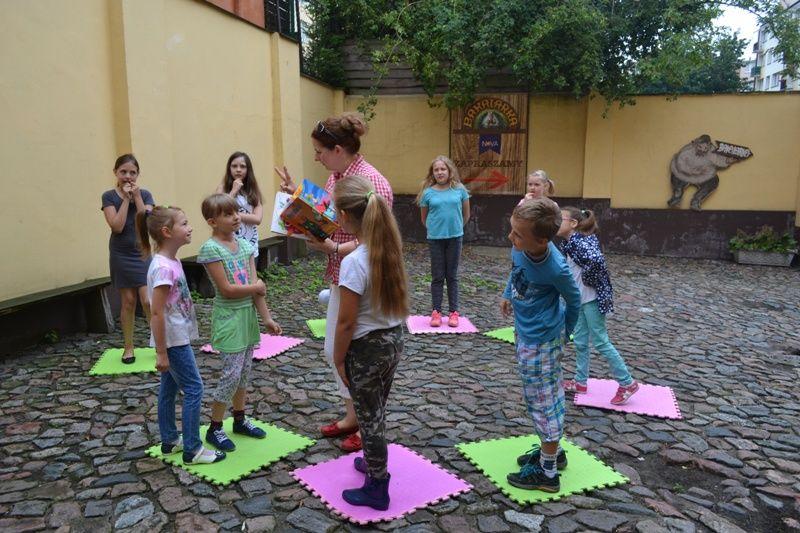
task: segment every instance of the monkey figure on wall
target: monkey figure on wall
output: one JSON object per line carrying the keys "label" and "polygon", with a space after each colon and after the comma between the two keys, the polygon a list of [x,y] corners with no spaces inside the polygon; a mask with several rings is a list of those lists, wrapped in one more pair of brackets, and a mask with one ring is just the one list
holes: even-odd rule
{"label": "monkey figure on wall", "polygon": [[670,164],[672,196],[667,203],[670,208],[680,204],[685,188],[693,184],[697,189],[691,201],[690,208],[694,210],[701,210],[701,204],[719,185],[718,171],[752,156],[752,152],[749,148],[720,141],[715,145],[708,134],[703,134],[682,147],[673,157]]}

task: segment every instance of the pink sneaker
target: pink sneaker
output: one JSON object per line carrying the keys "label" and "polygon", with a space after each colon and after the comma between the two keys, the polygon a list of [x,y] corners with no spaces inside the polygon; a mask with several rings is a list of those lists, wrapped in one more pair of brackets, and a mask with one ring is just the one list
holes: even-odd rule
{"label": "pink sneaker", "polygon": [[440,327],[441,325],[441,315],[439,311],[434,310],[431,314],[430,325],[432,327]]}
{"label": "pink sneaker", "polygon": [[451,327],[458,327],[459,321],[459,316],[458,312],[454,311],[450,313],[448,320],[448,326]]}
{"label": "pink sneaker", "polygon": [[620,386],[617,391],[614,397],[610,401],[611,404],[616,405],[622,405],[628,402],[631,396],[639,390],[639,383],[635,381],[626,387]]}
{"label": "pink sneaker", "polygon": [[574,380],[564,380],[563,385],[564,391],[573,393],[582,394],[587,393],[588,389],[588,385],[579,383]]}

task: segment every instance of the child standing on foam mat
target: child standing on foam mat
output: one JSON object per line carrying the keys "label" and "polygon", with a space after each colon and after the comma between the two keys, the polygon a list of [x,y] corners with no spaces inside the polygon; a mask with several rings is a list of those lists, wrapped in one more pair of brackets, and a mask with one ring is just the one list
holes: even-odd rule
{"label": "child standing on foam mat", "polygon": [[639,388],[639,384],[633,379],[623,359],[609,339],[605,318],[607,314],[613,312],[613,293],[610,278],[598,238],[595,234],[598,228],[594,213],[590,210],[568,206],[561,209],[562,222],[557,236],[565,239],[562,249],[581,293],[581,307],[573,338],[577,357],[575,379],[564,381],[564,388],[566,392],[586,393],[589,374],[590,337],[597,351],[605,357],[608,362],[611,372],[619,386],[615,396],[609,401],[614,405],[624,405]]}
{"label": "child standing on foam mat", "polygon": [[447,157],[440,155],[433,160],[416,200],[420,207],[422,224],[426,227],[430,254],[432,278],[431,285],[432,300],[431,327],[439,327],[442,323],[442,312],[443,291],[445,280],[447,285],[449,311],[447,323],[449,327],[457,327],[459,322],[458,303],[458,270],[463,241],[464,229],[470,217],[469,193],[460,181],[458,172],[452,161]]}
{"label": "child standing on foam mat", "polygon": [[203,200],[202,214],[212,229],[212,237],[203,244],[198,255],[198,262],[204,265],[216,291],[212,315],[212,347],[221,352],[222,366],[220,378],[213,396],[211,423],[206,435],[206,442],[223,451],[229,452],[235,450],[235,445],[228,437],[222,427],[225,411],[229,404],[233,404],[233,433],[261,439],[267,434],[245,417],[246,392],[252,367],[253,350],[260,340],[257,312],[268,330],[277,335],[283,330],[272,318],[266,302],[266,285],[256,276],[254,249],[245,239],[235,236],[241,222],[238,203],[227,194],[214,194]]}
{"label": "child standing on foam mat", "polygon": [[[198,337],[198,331],[195,312],[181,262],[176,257],[178,249],[191,241],[192,228],[181,208],[157,206],[151,212],[141,211],[137,213],[136,222],[141,250],[145,258],[151,255],[150,238],[156,243],[156,254],[152,257],[147,274],[147,288],[148,298],[151,303],[151,346],[156,347],[156,367],[161,376],[158,400],[158,423],[162,442],[161,450],[164,455],[183,451],[184,464],[205,464],[218,462],[225,458],[225,453],[204,449],[199,434],[199,420],[203,390],[203,384],[190,342]],[[175,409],[176,397],[179,390],[183,392],[182,426],[183,436],[179,435],[175,421]]]}
{"label": "child standing on foam mat", "polygon": [[[558,446],[563,434],[565,408],[561,361],[563,354],[564,331],[567,337],[574,328],[580,308],[580,294],[564,258],[551,241],[559,229],[561,218],[557,205],[547,198],[524,201],[514,209],[511,219],[512,269],[501,303],[501,311],[506,317],[514,311],[517,361],[528,411],[541,444],[516,460],[522,467],[520,472],[507,475],[508,482],[518,488],[558,493],[560,489],[558,469],[566,467],[566,455]],[[566,301],[566,310],[560,305],[561,296]]]}
{"label": "child standing on foam mat", "polygon": [[365,177],[353,176],[337,182],[334,192],[337,219],[345,231],[356,235],[360,246],[343,258],[339,275],[340,300],[334,340],[334,364],[352,399],[363,444],[364,458],[355,458],[354,469],[367,474],[363,486],[343,491],[342,496],[349,504],[383,510],[388,508],[390,475],[387,470],[387,444],[385,436],[386,405],[395,372],[403,350],[402,323],[408,312],[407,278],[404,266],[400,233],[390,207],[385,199],[377,195],[372,184]]}

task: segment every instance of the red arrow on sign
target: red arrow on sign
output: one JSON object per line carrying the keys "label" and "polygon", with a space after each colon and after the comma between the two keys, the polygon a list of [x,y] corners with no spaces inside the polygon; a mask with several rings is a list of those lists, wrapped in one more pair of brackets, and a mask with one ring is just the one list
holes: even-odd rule
{"label": "red arrow on sign", "polygon": [[490,176],[486,177],[478,177],[468,178],[464,180],[465,183],[482,182],[488,184],[488,189],[495,189],[504,185],[511,179],[495,169],[490,171]]}

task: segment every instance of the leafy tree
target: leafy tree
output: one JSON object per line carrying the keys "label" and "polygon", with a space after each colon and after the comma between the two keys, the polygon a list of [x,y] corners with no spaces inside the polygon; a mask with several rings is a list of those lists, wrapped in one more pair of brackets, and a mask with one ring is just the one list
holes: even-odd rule
{"label": "leafy tree", "polygon": [[[711,83],[703,78],[725,78],[715,72],[736,44],[712,25],[722,5],[736,6],[756,14],[780,41],[775,53],[782,53],[788,75],[796,74],[800,60],[800,23],[774,0],[722,0],[708,2],[689,0],[309,0],[312,13],[316,17],[311,36],[314,41],[309,60],[321,72],[332,72],[331,81],[343,85],[344,77],[339,46],[348,37],[363,43],[370,39],[380,40],[380,48],[372,52],[375,82],[369,103],[374,103],[375,90],[390,63],[407,62],[434,104],[456,107],[470,101],[492,71],[510,72],[522,90],[567,92],[579,97],[595,93],[621,105],[634,102],[634,95],[660,84],[671,91]],[[445,87],[440,101],[432,98]]]}
{"label": "leafy tree", "polygon": [[709,64],[698,66],[689,72],[685,84],[678,86],[672,85],[661,79],[654,80],[642,90],[642,94],[717,93],[730,93],[750,90],[750,85],[739,77],[739,71],[745,64],[742,54],[747,43],[735,34],[722,34],[714,41],[711,60]]}

